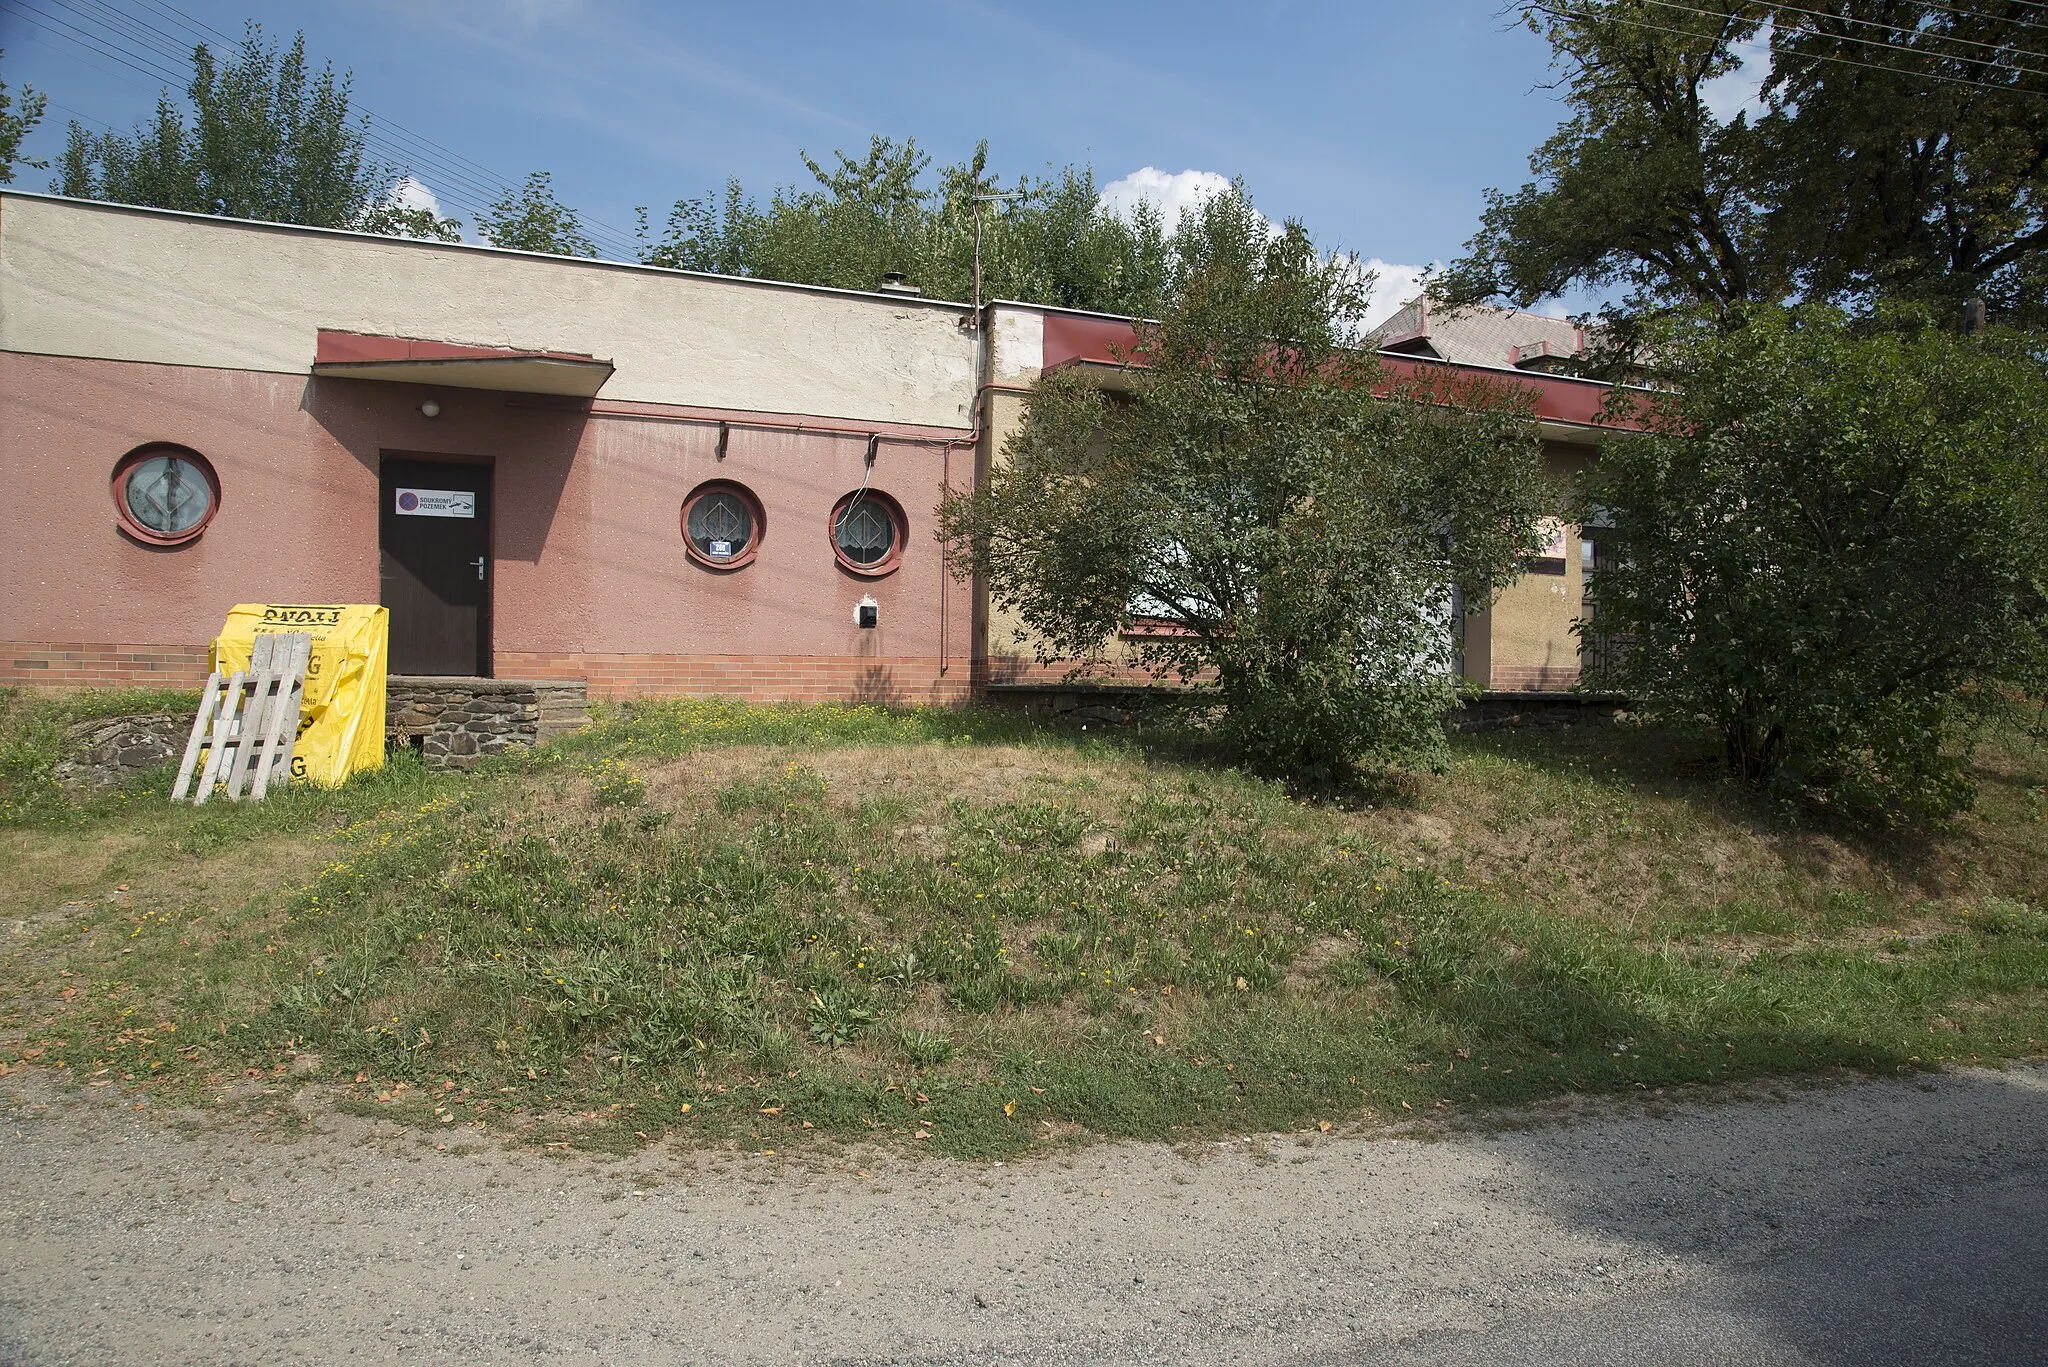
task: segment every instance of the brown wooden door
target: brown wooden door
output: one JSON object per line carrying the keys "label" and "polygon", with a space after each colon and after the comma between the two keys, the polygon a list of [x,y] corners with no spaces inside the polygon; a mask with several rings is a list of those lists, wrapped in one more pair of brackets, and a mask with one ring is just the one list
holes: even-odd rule
{"label": "brown wooden door", "polygon": [[397,674],[487,676],[490,664],[489,607],[490,467],[485,465],[386,458],[382,465],[380,526],[382,602],[390,611],[390,671]]}

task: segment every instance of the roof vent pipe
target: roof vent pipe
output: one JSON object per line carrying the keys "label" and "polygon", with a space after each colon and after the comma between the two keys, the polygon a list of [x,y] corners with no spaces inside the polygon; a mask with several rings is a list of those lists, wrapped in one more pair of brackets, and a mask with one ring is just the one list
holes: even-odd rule
{"label": "roof vent pipe", "polygon": [[879,292],[907,296],[921,296],[921,288],[907,283],[904,272],[898,271],[890,271],[884,273],[880,284],[877,288]]}

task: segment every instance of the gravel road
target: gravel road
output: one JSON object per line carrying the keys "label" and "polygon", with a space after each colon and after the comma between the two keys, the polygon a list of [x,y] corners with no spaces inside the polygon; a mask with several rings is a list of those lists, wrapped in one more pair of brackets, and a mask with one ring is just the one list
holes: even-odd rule
{"label": "gravel road", "polygon": [[2048,1360],[2048,1063],[1924,1078],[1729,1093],[1707,1100],[1578,1103],[1526,1114],[1527,1127],[1425,1135],[1280,1137],[1193,1146],[1107,1145],[1003,1166],[843,1156],[644,1155],[622,1160],[435,1149],[433,1136],[327,1115],[293,1138],[264,1138],[239,1121],[135,1110],[119,1097],[62,1095],[31,1074],[0,1079],[0,1364],[560,1363],[1305,1364],[1396,1363],[2041,1363]]}

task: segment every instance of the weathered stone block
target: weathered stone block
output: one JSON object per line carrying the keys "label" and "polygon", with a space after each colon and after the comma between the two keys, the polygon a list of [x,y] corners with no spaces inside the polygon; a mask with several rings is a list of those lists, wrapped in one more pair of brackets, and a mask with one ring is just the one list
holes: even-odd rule
{"label": "weathered stone block", "polygon": [[468,770],[484,755],[498,753],[514,745],[531,745],[588,725],[587,686],[580,681],[452,680],[397,676],[387,682],[387,737],[391,744],[415,745],[429,767]]}

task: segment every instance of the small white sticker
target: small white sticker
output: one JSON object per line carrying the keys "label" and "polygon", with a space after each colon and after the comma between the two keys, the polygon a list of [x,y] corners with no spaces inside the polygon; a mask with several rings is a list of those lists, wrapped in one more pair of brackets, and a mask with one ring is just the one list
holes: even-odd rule
{"label": "small white sticker", "polygon": [[476,492],[468,490],[446,490],[399,488],[396,492],[396,511],[399,515],[471,519],[476,516]]}

